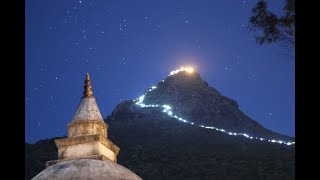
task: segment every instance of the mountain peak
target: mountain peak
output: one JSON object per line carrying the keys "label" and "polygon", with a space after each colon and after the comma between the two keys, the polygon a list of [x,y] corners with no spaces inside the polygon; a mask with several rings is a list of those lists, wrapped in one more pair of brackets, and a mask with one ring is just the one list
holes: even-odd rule
{"label": "mountain peak", "polygon": [[[207,82],[202,79],[200,75],[194,70],[190,72],[182,70],[183,71],[176,70],[171,72],[164,80],[160,81],[157,85],[150,88],[145,92],[144,101],[145,104],[170,104],[177,109],[182,106],[189,106],[189,104],[195,104],[201,106],[207,106],[207,108],[203,107],[203,109],[210,108],[210,104],[213,105],[219,105],[220,102],[227,104],[233,108],[239,108],[236,101],[221,95],[215,88],[209,86]],[[180,108],[179,115],[188,115],[189,113],[184,114],[184,109]],[[198,108],[192,107],[193,111],[197,111]],[[193,118],[199,118],[192,115],[190,116]],[[219,110],[212,109],[215,111],[219,112]],[[197,116],[197,113],[194,115]]]}
{"label": "mountain peak", "polygon": [[131,103],[125,102],[117,106],[111,115],[113,116],[117,113],[121,113],[121,109],[131,109],[131,113],[138,112],[150,112],[152,107],[154,112],[155,111],[163,112],[168,115],[167,118],[172,118],[198,127],[220,131],[232,135],[238,136],[239,135],[252,139],[257,139],[262,141],[275,142],[282,144],[292,145],[294,138],[274,132],[264,127],[243,113],[239,108],[238,103],[234,100],[223,95],[214,88],[208,85],[208,83],[202,79],[199,73],[198,74],[194,68],[185,68],[185,67],[171,72],[165,79],[160,81],[156,86],[153,86],[146,90],[144,95],[135,100]]}

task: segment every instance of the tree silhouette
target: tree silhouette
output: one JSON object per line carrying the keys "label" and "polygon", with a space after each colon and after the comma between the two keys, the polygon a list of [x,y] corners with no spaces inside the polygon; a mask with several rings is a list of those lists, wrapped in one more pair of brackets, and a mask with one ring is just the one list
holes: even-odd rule
{"label": "tree silhouette", "polygon": [[257,43],[261,45],[266,44],[277,43],[282,46],[291,49],[293,49],[295,45],[295,0],[287,0],[283,9],[284,13],[284,16],[279,16],[267,10],[268,4],[265,0],[259,0],[256,5],[252,9],[253,14],[250,18],[248,28],[250,32],[255,32],[255,36]]}

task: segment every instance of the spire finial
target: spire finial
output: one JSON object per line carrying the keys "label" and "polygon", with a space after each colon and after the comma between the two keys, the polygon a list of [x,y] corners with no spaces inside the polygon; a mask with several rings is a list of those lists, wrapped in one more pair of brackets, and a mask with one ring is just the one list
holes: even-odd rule
{"label": "spire finial", "polygon": [[85,89],[83,93],[84,94],[83,98],[89,97],[93,97],[92,86],[91,87],[91,82],[90,77],[88,72],[86,75],[85,85],[84,88]]}

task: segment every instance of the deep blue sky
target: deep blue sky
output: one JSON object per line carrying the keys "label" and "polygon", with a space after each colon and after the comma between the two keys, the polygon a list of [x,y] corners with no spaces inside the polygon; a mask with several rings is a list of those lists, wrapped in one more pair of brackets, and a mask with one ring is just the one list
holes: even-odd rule
{"label": "deep blue sky", "polygon": [[[66,135],[68,125],[75,113],[83,92],[85,73],[89,71],[93,85],[93,90],[103,117],[109,116],[115,106],[125,100],[134,99],[142,95],[145,89],[155,84],[166,77],[169,72],[183,65],[192,65],[196,67],[202,78],[224,95],[236,100],[243,112],[267,128],[294,137],[295,129],[295,66],[293,52],[289,55],[285,55],[284,50],[275,45],[261,46],[256,44],[252,34],[245,30],[251,13],[251,9],[257,1],[252,0],[98,0],[26,0],[25,31],[25,66],[26,70],[25,79],[25,119],[26,141],[32,143],[45,138]],[[281,12],[284,0],[269,3],[273,11]]]}

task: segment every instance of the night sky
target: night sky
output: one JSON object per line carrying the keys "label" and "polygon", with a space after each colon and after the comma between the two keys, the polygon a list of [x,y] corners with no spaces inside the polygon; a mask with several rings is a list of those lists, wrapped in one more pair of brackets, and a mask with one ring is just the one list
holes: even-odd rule
{"label": "night sky", "polygon": [[[253,0],[97,0],[57,0],[53,1],[45,0],[26,0],[25,29],[25,66],[26,70],[25,79],[25,137],[27,142],[33,143],[41,139],[67,135],[67,125],[74,116],[83,93],[85,74],[89,71],[92,82],[94,94],[103,117],[110,115],[115,106],[125,100],[135,99],[143,94],[144,90],[164,79],[171,71],[186,65],[194,66],[201,76],[205,80],[222,94],[237,101],[242,111],[268,129],[287,135],[294,136],[295,132],[295,69],[294,50],[288,53],[276,45],[269,45],[261,46],[257,45],[252,33],[248,32],[247,27],[252,8],[257,1]],[[270,2],[271,9],[277,13],[281,13],[284,1]]]}

